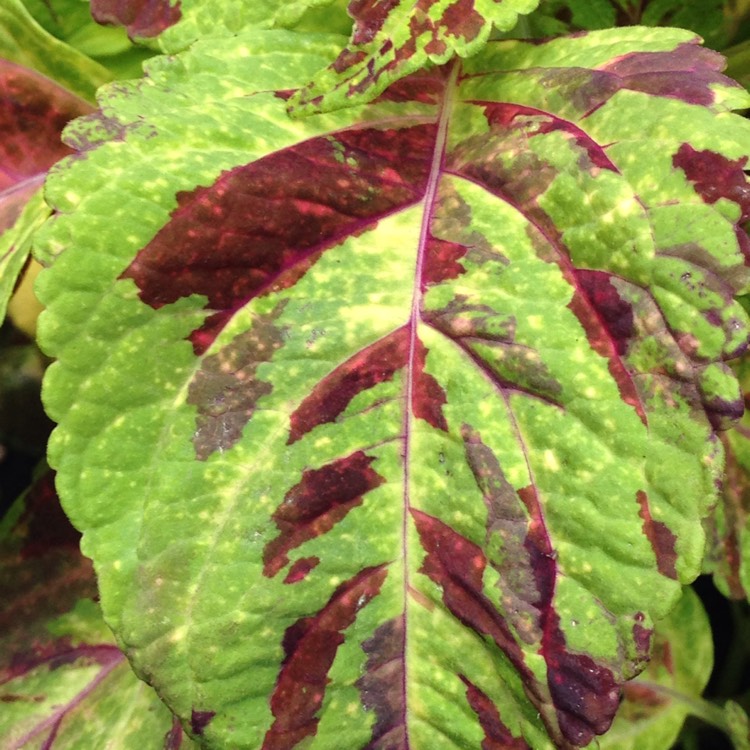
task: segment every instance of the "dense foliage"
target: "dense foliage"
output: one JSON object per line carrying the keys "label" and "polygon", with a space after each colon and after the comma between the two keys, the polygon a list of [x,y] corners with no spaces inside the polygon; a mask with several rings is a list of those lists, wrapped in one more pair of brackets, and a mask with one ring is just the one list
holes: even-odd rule
{"label": "dense foliage", "polygon": [[747,94],[750,3],[739,0],[350,0],[6,0],[0,10],[0,313],[0,424],[7,508],[0,527],[0,579],[5,607],[0,628],[0,748],[367,748],[373,750],[720,747],[748,748],[750,539],[750,417],[743,417],[748,371],[750,269]]}

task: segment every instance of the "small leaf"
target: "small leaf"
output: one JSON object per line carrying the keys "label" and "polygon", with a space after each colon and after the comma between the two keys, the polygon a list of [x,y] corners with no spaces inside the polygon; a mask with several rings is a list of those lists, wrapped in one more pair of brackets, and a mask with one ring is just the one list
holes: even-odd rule
{"label": "small leaf", "polygon": [[729,700],[725,706],[725,714],[729,731],[735,750],[750,750],[750,721],[746,712],[737,702]]}
{"label": "small leaf", "polygon": [[622,685],[646,665],[654,621],[665,617],[700,570],[704,545],[702,523],[715,502],[723,452],[715,431],[739,413],[740,391],[723,363],[747,348],[748,317],[733,297],[750,282],[739,225],[745,213],[744,160],[750,150],[750,124],[728,110],[748,105],[748,95],[721,75],[722,60],[685,31],[637,28],[597,32],[540,43],[508,40],[490,43],[477,55],[403,78],[370,104],[296,120],[284,116],[289,95],[339,52],[340,38],[272,31],[198,42],[185,53],[150,63],[146,80],[104,90],[103,111],[73,123],[65,135],[86,157],[68,159],[46,184],[56,214],[38,236],[41,254],[54,265],[40,276],[43,345],[58,359],[45,377],[46,407],[59,423],[49,447],[63,501],[97,564],[104,612],[137,668],[204,744],[236,748],[317,747],[579,747],[609,729]]}
{"label": "small leaf", "polygon": [[713,644],[710,623],[699,598],[692,589],[686,588],[681,599],[673,611],[655,627],[651,660],[642,674],[624,686],[624,699],[610,731],[599,742],[600,750],[668,750],[673,746],[685,720],[691,712],[691,701],[700,697],[708,682],[713,666]]}
{"label": "small leaf", "polygon": [[372,100],[394,82],[430,63],[444,64],[457,55],[465,58],[476,53],[487,41],[493,26],[502,32],[514,28],[519,15],[530,13],[538,4],[538,0],[403,0],[352,0],[349,7],[355,23],[350,43],[330,66],[316,76],[312,83],[298,92],[290,102],[290,110],[305,114],[317,111],[328,111]]}

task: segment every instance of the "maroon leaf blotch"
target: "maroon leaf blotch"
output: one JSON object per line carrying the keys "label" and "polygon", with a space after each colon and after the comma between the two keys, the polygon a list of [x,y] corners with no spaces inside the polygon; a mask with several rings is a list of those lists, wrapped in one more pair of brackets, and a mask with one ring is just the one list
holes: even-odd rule
{"label": "maroon leaf blotch", "polygon": [[292,564],[283,582],[286,584],[292,584],[304,580],[307,576],[320,562],[319,558],[315,556],[301,558]]}
{"label": "maroon leaf blotch", "polygon": [[485,736],[481,746],[481,750],[529,750],[529,746],[523,738],[514,737],[502,721],[498,709],[485,693],[472,683],[463,675],[458,675],[467,688],[466,695],[470,706],[475,713],[484,732]]}
{"label": "maroon leaf blotch", "polygon": [[130,38],[149,38],[157,36],[165,30],[179,21],[182,15],[179,0],[173,5],[167,0],[91,0],[91,14],[98,23],[124,26]]}
{"label": "maroon leaf blotch", "polygon": [[288,552],[309,540],[328,532],[354,508],[362,503],[364,495],[386,481],[369,466],[375,459],[359,451],[349,456],[339,459],[318,469],[304,470],[301,481],[287,492],[282,503],[272,515],[280,534],[266,545],[263,556],[265,576],[272,577],[289,563]]}
{"label": "maroon leaf blotch", "polygon": [[362,648],[368,656],[364,674],[355,682],[361,693],[364,708],[375,712],[375,723],[373,727],[371,739],[367,746],[368,750],[400,750],[408,746],[406,735],[406,706],[404,660],[404,650],[405,646],[403,617],[398,617],[386,622],[375,630],[374,635],[363,643]]}
{"label": "maroon leaf blotch", "polygon": [[643,521],[643,531],[654,551],[659,572],[672,579],[677,579],[676,564],[677,559],[676,544],[676,536],[663,522],[654,520],[651,514],[647,494],[640,489],[636,496],[640,508],[639,514]]}
{"label": "maroon leaf blotch", "polygon": [[[367,347],[336,368],[319,382],[290,416],[290,432],[288,444],[294,443],[318,425],[333,422],[342,414],[356,395],[373,387],[379,383],[392,380],[395,374],[407,365],[410,343],[410,333],[407,327],[403,327]],[[417,340],[416,346],[413,377],[415,382],[413,410],[416,417],[421,418],[438,428],[448,430],[441,408],[446,402],[445,394],[436,379],[423,370],[427,351],[421,341]]]}
{"label": "maroon leaf blotch", "polygon": [[481,589],[486,560],[481,548],[438,519],[413,508],[411,512],[425,553],[421,571],[442,588],[444,604],[456,618],[481,636],[489,635],[504,652],[526,680],[533,681],[533,675],[524,662],[522,652],[504,619]]}
{"label": "maroon leaf blotch", "polygon": [[68,121],[93,111],[90,105],[37,72],[0,58],[0,131],[4,135],[0,141],[0,232],[12,226],[32,193],[40,187],[49,168],[60,159],[72,153],[72,149],[60,141],[61,132]]}
{"label": "maroon leaf blotch", "polygon": [[574,293],[568,306],[576,316],[583,327],[590,345],[599,355],[607,359],[609,371],[619,390],[622,400],[635,410],[643,424],[647,424],[647,418],[643,404],[631,373],[627,368],[623,359],[635,331],[633,310],[630,304],[621,297],[612,283],[611,276],[605,272],[589,270],[576,270],[574,274]]}
{"label": "maroon leaf blotch", "polygon": [[555,706],[560,729],[567,740],[577,746],[584,746],[590,743],[596,735],[602,734],[609,729],[620,702],[620,689],[611,670],[599,664],[586,654],[571,653],[567,649],[558,614],[552,609],[549,614],[542,646],[542,653],[547,663],[549,690]]}
{"label": "maroon leaf blotch", "polygon": [[191,715],[191,728],[194,734],[198,735],[202,735],[206,727],[217,713],[213,711],[200,711],[192,710]]}
{"label": "maroon leaf blotch", "polygon": [[720,73],[726,65],[723,56],[700,45],[697,36],[694,42],[681,44],[672,51],[658,52],[639,52],[626,54],[602,66],[600,70],[616,75],[619,80],[619,87],[658,96],[678,98],[693,104],[709,106],[715,102],[715,94],[711,84],[738,85]]}
{"label": "maroon leaf blotch", "polygon": [[275,721],[265,736],[261,750],[287,750],[295,746],[305,738],[316,734],[318,722],[317,713],[322,705],[330,669],[338,648],[345,640],[344,632],[355,620],[358,612],[378,594],[387,574],[386,565],[367,568],[338,586],[324,607],[314,615],[300,619],[287,629],[283,639],[284,661],[270,702]]}
{"label": "maroon leaf blotch", "polygon": [[722,197],[737,204],[741,210],[740,222],[745,222],[750,216],[750,187],[744,170],[749,158],[744,156],[736,160],[731,160],[718,153],[708,150],[697,150],[686,143],[681,145],[672,160],[675,167],[683,170],[688,180],[692,182],[696,191],[706,203],[713,204]]}
{"label": "maroon leaf blotch", "polygon": [[[420,125],[396,130],[358,129],[316,138],[223,173],[212,186],[179,193],[170,221],[137,256],[122,276],[136,281],[143,301],[156,308],[193,294],[206,295],[208,309],[231,313],[254,297],[293,285],[323,251],[374,225],[380,218],[421,198],[425,188],[435,136],[435,125]],[[194,343],[201,352],[225,321],[226,315],[213,318],[213,325]]]}

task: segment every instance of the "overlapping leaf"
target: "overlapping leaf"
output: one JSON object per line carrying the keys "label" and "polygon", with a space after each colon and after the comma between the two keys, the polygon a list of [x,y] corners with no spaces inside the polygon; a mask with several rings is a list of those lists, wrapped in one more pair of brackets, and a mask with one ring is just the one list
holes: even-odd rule
{"label": "overlapping leaf", "polygon": [[0,58],[0,128],[4,136],[0,142],[0,320],[4,318],[7,302],[30,251],[30,240],[34,231],[50,213],[41,197],[40,190],[48,169],[59,159],[72,152],[60,140],[62,129],[70,119],[92,111],[89,104],[33,70]]}
{"label": "overlapping leaf", "polygon": [[251,0],[90,0],[91,14],[100,23],[124,26],[131,38],[156,45],[165,52],[174,52],[184,49],[197,39],[208,36],[233,34],[245,29],[288,27],[298,22],[309,9],[333,4],[337,0]]}
{"label": "overlapping leaf", "polygon": [[[747,599],[750,586],[750,416],[746,413],[738,425],[722,437],[727,451],[727,463],[723,486],[722,500],[712,517],[711,541],[707,557],[707,569],[714,574],[717,585],[725,595],[735,599]],[[750,361],[746,356],[740,362],[737,369],[745,399],[750,388]]]}
{"label": "overlapping leaf", "polygon": [[482,49],[494,27],[501,31],[508,31],[515,26],[519,15],[527,14],[536,8],[539,0],[353,0],[348,7],[356,23],[350,42],[327,69],[318,74],[313,82],[297,93],[291,103],[293,110],[307,112],[318,110],[327,111],[373,99],[394,82],[430,63],[446,63],[455,56],[467,57]]}
{"label": "overlapping leaf", "polygon": [[61,512],[49,473],[37,481],[33,488],[12,507],[0,526],[0,592],[4,604],[0,616],[0,692],[0,734],[3,750],[74,750],[78,748],[111,748],[115,750],[135,750],[145,747],[163,747],[167,750],[194,747],[150,688],[136,678],[103,621],[98,606],[91,600],[97,590],[91,565],[78,551],[78,535]]}
{"label": "overlapping leaf", "polygon": [[69,129],[69,142],[86,152],[47,183],[57,212],[40,242],[54,267],[41,278],[45,346],[59,361],[46,376],[46,403],[59,426],[49,447],[63,501],[97,566],[104,613],[138,668],[207,747],[417,748],[582,746],[607,729],[619,702],[619,686],[644,667],[654,618],[665,615],[700,568],[704,542],[700,522],[713,502],[722,451],[714,431],[742,413],[736,382],[723,361],[744,350],[748,320],[732,296],[747,286],[744,237],[736,227],[747,211],[746,165],[750,126],[728,110],[747,105],[747,96],[719,73],[721,60],[684,31],[630,29],[537,43],[494,42],[473,59],[411,76],[369,105],[292,122],[283,116],[290,91],[337,55],[339,37],[306,43],[285,32],[246,34],[153,63],[144,83],[109,89],[100,113]]}
{"label": "overlapping leaf", "polygon": [[658,623],[654,633],[652,657],[646,670],[636,679],[625,686],[623,703],[609,733],[599,741],[601,750],[668,750],[673,747],[676,739],[695,699],[700,697],[708,682],[713,667],[713,644],[710,623],[699,598],[692,589],[686,588],[682,598],[666,619]]}

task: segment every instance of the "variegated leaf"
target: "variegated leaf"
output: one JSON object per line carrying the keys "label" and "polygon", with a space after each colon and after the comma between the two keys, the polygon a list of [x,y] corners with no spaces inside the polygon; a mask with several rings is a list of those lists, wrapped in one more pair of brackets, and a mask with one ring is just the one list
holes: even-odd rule
{"label": "variegated leaf", "polygon": [[290,103],[292,110],[308,114],[312,111],[327,111],[371,100],[396,81],[430,63],[443,64],[455,57],[468,57],[484,47],[494,26],[501,31],[508,31],[515,26],[519,15],[530,13],[537,7],[539,0],[351,0],[349,10],[356,22],[350,42],[331,65],[316,76],[313,82],[296,94]]}
{"label": "variegated leaf", "polygon": [[747,215],[746,165],[750,125],[729,111],[749,104],[746,94],[720,74],[721,60],[685,31],[635,29],[600,32],[543,43],[497,41],[470,60],[415,74],[393,86],[375,103],[294,121],[284,117],[290,92],[338,54],[340,37],[306,43],[286,32],[245,33],[152,63],[147,80],[105,92],[101,112],[68,129],[68,142],[85,152],[51,178],[47,191],[58,213],[38,241],[53,268],[41,277],[44,346],[59,360],[48,372],[44,397],[58,426],[49,449],[63,501],[97,567],[104,613],[133,662],[207,748],[568,748],[585,745],[611,725],[623,682],[645,666],[654,618],[664,617],[700,569],[704,544],[701,523],[715,499],[723,452],[714,431],[742,413],[736,380],[724,363],[747,344],[747,317],[732,295],[747,287],[746,239],[737,226]]}

